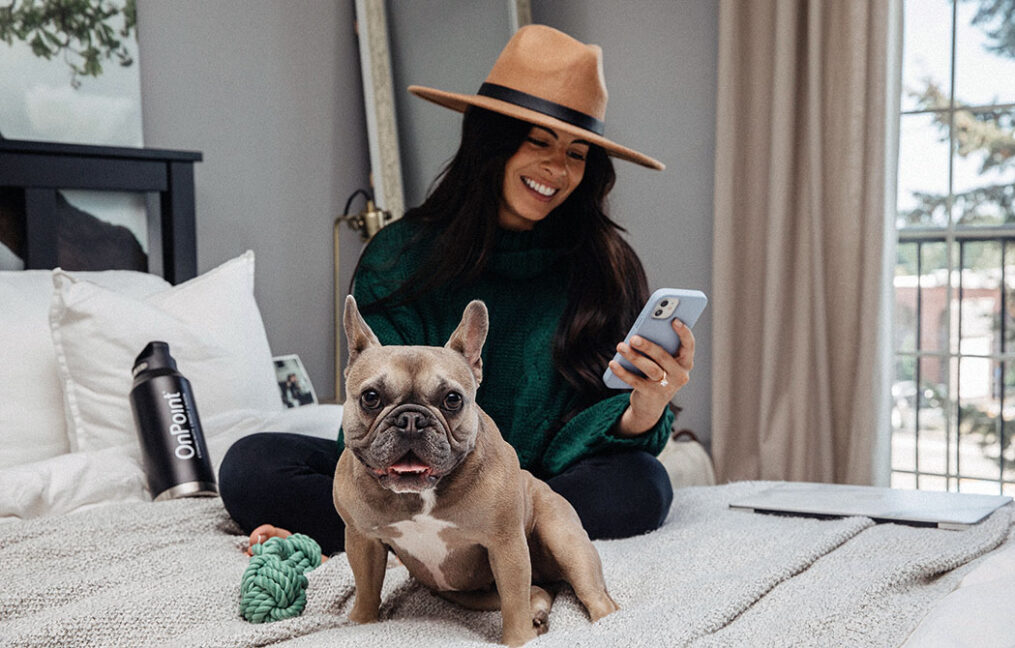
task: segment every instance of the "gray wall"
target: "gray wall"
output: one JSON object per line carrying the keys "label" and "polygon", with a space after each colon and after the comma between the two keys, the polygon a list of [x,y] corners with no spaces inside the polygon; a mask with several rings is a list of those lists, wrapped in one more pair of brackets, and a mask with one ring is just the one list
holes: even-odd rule
{"label": "gray wall", "polygon": [[455,92],[472,93],[478,90],[494,61],[511,34],[507,0],[386,0],[396,111],[399,123],[399,142],[404,181],[405,203],[408,208],[422,202],[432,181],[456,151],[460,137],[461,115],[410,94],[406,89],[409,85],[421,85]]}
{"label": "gray wall", "polygon": [[[145,145],[203,151],[204,161],[195,166],[199,271],[203,272],[251,248],[256,253],[256,295],[274,354],[299,353],[321,398],[333,397],[333,324],[332,223],[355,188],[368,186],[369,164],[353,3],[330,0],[279,1],[275,0],[176,0],[172,2],[138,1],[139,57],[141,72]],[[347,284],[360,247],[356,233],[343,228],[343,283]]]}

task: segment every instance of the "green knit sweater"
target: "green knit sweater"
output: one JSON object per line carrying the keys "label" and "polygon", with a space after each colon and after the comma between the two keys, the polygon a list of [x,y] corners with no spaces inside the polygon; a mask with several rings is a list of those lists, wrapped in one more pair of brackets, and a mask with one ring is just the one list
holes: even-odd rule
{"label": "green knit sweater", "polygon": [[[629,403],[629,392],[619,392],[583,410],[562,425],[559,420],[574,409],[579,395],[554,369],[551,342],[566,305],[566,273],[560,253],[561,245],[546,226],[524,232],[500,230],[494,254],[479,280],[466,286],[446,286],[430,297],[363,316],[383,344],[443,346],[460,321],[464,308],[473,298],[485,301],[490,315],[489,334],[482,354],[484,379],[476,399],[497,424],[504,438],[515,448],[522,466],[542,478],[553,477],[581,458],[613,450],[640,449],[657,456],[667,441],[674,415],[667,409],[653,429],[635,438],[621,438],[612,431]],[[425,259],[427,237],[406,248],[423,224],[400,220],[381,230],[365,249],[355,278],[354,293],[360,308],[395,291]]]}

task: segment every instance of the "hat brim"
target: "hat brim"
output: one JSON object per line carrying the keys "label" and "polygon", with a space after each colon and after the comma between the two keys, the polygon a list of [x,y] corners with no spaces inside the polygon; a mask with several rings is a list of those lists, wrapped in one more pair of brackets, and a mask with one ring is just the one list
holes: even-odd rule
{"label": "hat brim", "polygon": [[634,150],[618,144],[593,132],[545,114],[495,98],[478,95],[468,95],[443,91],[423,86],[412,85],[407,89],[415,95],[442,106],[462,113],[470,106],[476,106],[558,131],[567,133],[601,147],[610,155],[656,170],[665,170],[665,165],[657,160]]}

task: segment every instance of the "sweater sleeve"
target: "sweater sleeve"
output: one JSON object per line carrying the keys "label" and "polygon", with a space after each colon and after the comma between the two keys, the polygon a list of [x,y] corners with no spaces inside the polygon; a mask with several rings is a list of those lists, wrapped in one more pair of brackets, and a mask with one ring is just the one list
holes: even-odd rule
{"label": "sweater sleeve", "polygon": [[611,451],[641,450],[656,456],[662,451],[669,437],[674,419],[673,413],[668,407],[653,428],[645,433],[635,437],[621,437],[613,432],[630,401],[630,393],[622,393],[607,398],[578,413],[561,428],[548,445],[542,459],[542,468],[546,475],[557,475],[580,458]]}

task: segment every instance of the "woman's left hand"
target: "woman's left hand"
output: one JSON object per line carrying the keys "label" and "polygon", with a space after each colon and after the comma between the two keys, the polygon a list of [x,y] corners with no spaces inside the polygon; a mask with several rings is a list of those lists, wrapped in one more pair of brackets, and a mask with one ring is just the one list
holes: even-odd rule
{"label": "woman's left hand", "polygon": [[694,350],[694,337],[690,329],[675,318],[671,323],[681,342],[676,354],[672,355],[655,343],[640,336],[633,336],[630,346],[622,342],[617,345],[617,351],[645,375],[640,376],[626,369],[614,360],[608,364],[615,375],[633,388],[629,407],[624,412],[618,425],[618,433],[623,436],[638,436],[653,428],[674,396],[688,381],[693,366]]}

